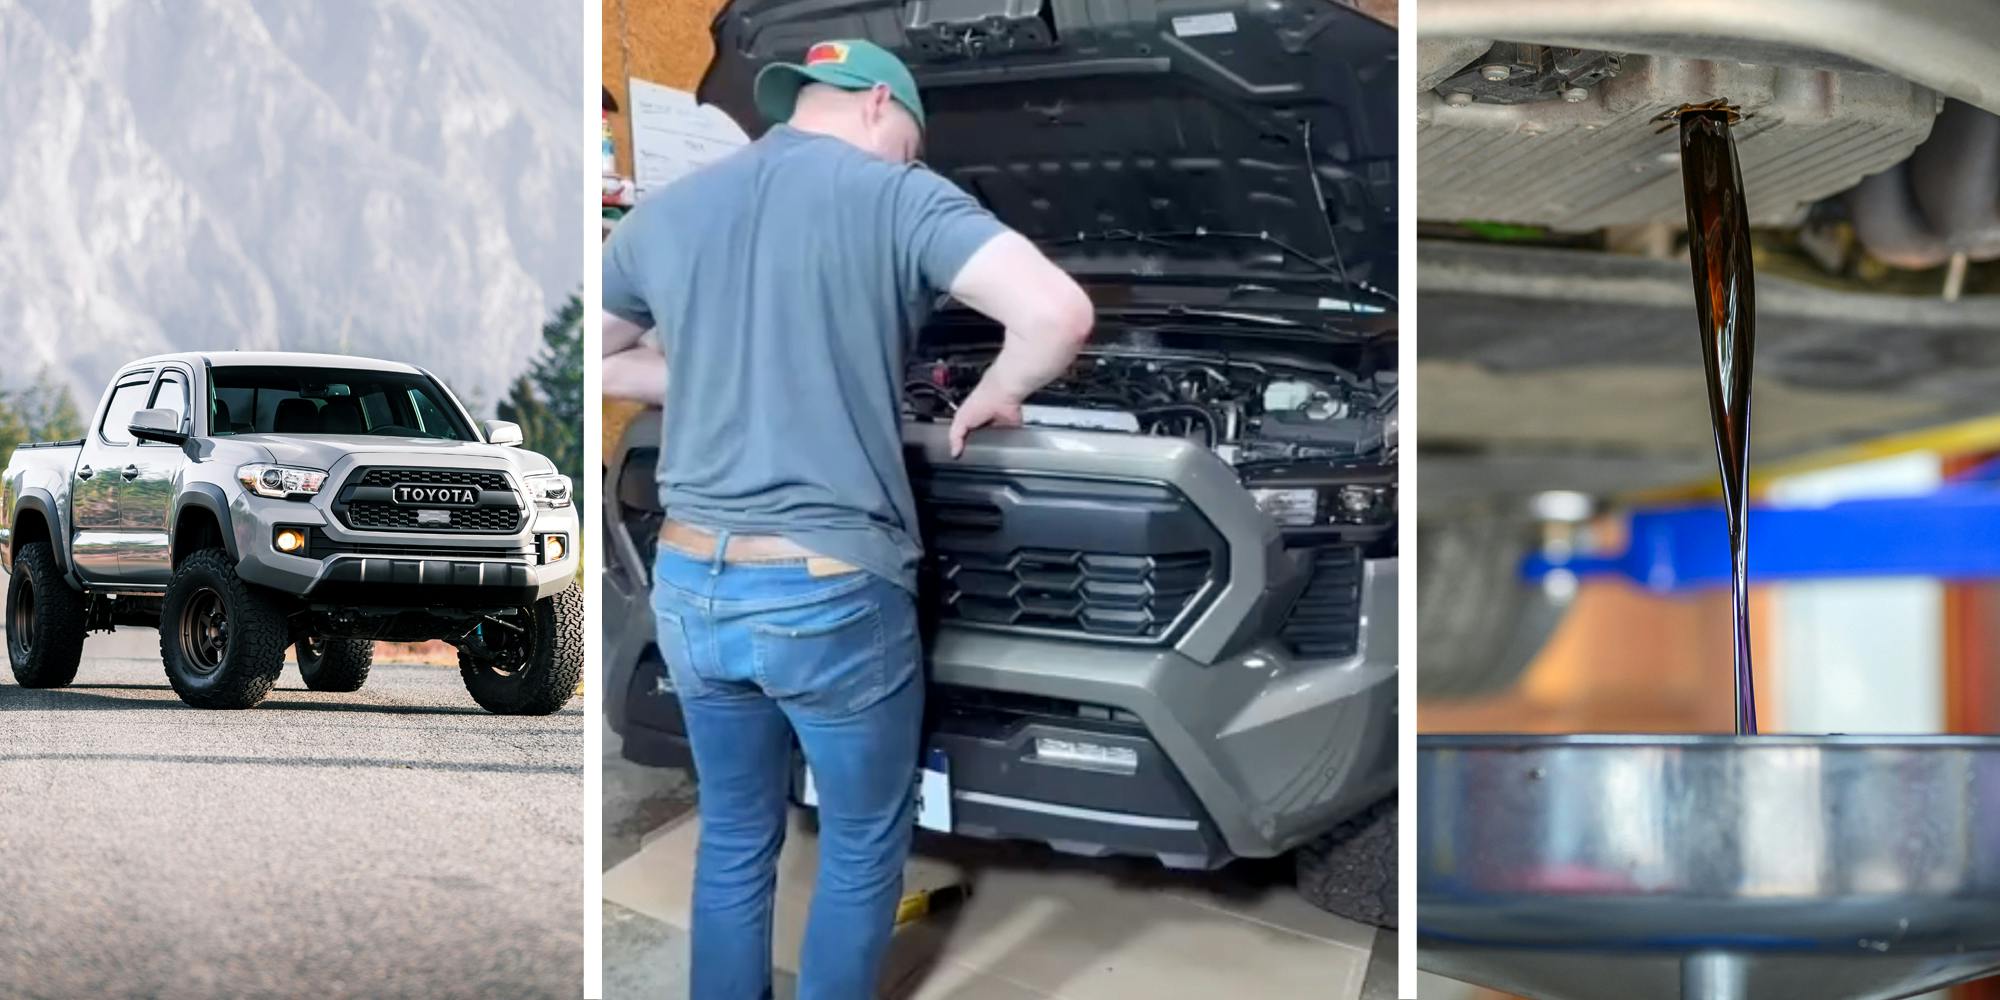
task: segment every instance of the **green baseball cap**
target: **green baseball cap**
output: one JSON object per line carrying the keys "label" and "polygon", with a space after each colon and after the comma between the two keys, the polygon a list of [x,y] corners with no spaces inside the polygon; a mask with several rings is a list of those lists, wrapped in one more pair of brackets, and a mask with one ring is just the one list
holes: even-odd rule
{"label": "green baseball cap", "polygon": [[866,40],[827,40],[811,45],[800,63],[773,63],[760,70],[754,84],[754,100],[762,116],[774,123],[783,123],[792,116],[800,88],[811,81],[851,91],[867,90],[879,84],[887,86],[892,96],[912,114],[921,129],[925,124],[925,115],[914,78],[904,63],[884,48]]}

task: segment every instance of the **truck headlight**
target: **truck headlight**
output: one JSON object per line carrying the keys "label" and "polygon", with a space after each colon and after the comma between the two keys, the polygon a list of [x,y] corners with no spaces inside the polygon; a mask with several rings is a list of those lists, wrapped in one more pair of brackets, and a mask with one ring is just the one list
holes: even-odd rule
{"label": "truck headlight", "polygon": [[319,470],[272,465],[252,464],[241,466],[238,471],[239,482],[247,489],[259,496],[282,499],[298,496],[309,496],[317,494],[325,482],[326,472]]}
{"label": "truck headlight", "polygon": [[1338,525],[1370,526],[1389,523],[1396,516],[1396,491],[1392,485],[1377,483],[1350,483],[1301,486],[1251,488],[1249,492],[1256,506],[1281,527],[1308,527]]}
{"label": "truck headlight", "polygon": [[1318,509],[1319,491],[1313,488],[1256,488],[1249,491],[1255,505],[1276,523],[1285,526],[1310,526],[1319,523]]}
{"label": "truck headlight", "polygon": [[1396,493],[1392,484],[1350,484],[1342,486],[1334,493],[1330,519],[1339,523],[1362,524],[1385,523],[1395,515]]}
{"label": "truck headlight", "polygon": [[559,474],[543,474],[524,477],[524,483],[530,496],[538,507],[547,508],[562,508],[571,506],[571,480],[566,476]]}

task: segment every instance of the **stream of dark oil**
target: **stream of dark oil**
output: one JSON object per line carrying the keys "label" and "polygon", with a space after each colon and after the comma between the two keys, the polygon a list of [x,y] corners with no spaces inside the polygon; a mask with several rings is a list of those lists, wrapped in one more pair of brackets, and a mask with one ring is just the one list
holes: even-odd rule
{"label": "stream of dark oil", "polygon": [[1736,733],[1747,736],[1757,733],[1747,601],[1746,498],[1754,320],[1752,253],[1741,177],[1730,128],[1729,110],[1689,110],[1679,117],[1680,148],[1696,305],[1707,393],[1726,511],[1732,564]]}

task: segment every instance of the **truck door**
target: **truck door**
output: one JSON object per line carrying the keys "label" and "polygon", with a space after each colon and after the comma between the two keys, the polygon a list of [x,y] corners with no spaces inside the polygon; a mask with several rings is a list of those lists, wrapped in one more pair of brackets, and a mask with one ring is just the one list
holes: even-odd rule
{"label": "truck door", "polygon": [[137,448],[128,428],[132,414],[143,407],[153,380],[153,369],[120,374],[94,425],[87,429],[72,480],[72,520],[75,532],[70,549],[79,574],[87,583],[122,583],[119,562],[132,537],[124,529],[118,502],[126,468],[135,464]]}
{"label": "truck door", "polygon": [[[165,586],[171,577],[170,538],[175,475],[185,457],[181,446],[159,442],[139,441],[130,450],[131,463],[121,469],[117,503],[122,529],[130,538],[121,555],[120,576],[124,583]],[[177,366],[162,367],[144,408],[166,408],[180,414],[182,431],[190,432],[190,372]]]}

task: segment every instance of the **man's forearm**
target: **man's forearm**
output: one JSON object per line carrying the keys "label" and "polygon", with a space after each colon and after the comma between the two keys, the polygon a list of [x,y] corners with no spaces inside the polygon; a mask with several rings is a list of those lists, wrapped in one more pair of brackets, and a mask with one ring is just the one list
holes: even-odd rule
{"label": "man's forearm", "polygon": [[989,240],[964,264],[951,289],[955,297],[1004,325],[1005,333],[1002,349],[976,389],[998,402],[1017,404],[1068,369],[1087,338],[1095,319],[1091,301],[1073,279],[1048,260],[1037,247],[1016,233],[1008,232]]}
{"label": "man's forearm", "polygon": [[602,312],[602,339],[601,356],[607,357],[627,351],[639,345],[641,338],[646,332],[647,328],[608,312]]}
{"label": "man's forearm", "polygon": [[663,405],[668,376],[666,360],[662,353],[648,346],[641,344],[604,358],[602,373],[603,394],[607,397],[623,398],[659,405]]}
{"label": "man's forearm", "polygon": [[1010,402],[1021,402],[1067,370],[1079,352],[1083,342],[1081,337],[1057,337],[1024,335],[1009,327],[1002,348],[981,379],[981,384]]}

